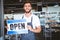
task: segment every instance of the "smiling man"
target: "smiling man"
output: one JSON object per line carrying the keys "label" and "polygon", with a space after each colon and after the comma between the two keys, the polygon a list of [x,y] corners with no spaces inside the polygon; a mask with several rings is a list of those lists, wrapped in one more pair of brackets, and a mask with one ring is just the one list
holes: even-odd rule
{"label": "smiling man", "polygon": [[22,34],[21,36],[21,40],[35,40],[35,33],[40,33],[41,31],[40,21],[38,17],[35,15],[31,13],[32,7],[31,3],[29,2],[25,2],[23,8],[25,12],[23,17],[22,15],[22,19],[26,19],[27,22],[27,26],[26,26],[28,30],[28,34]]}

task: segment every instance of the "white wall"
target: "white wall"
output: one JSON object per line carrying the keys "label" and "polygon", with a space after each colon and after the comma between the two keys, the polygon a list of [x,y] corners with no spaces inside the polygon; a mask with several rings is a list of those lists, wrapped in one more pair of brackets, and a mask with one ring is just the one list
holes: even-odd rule
{"label": "white wall", "polygon": [[47,12],[60,12],[60,5],[59,7],[55,7],[54,6],[50,7],[46,7],[48,8],[44,7],[42,8],[42,12],[46,12],[46,8],[47,10]]}
{"label": "white wall", "polygon": [[4,14],[4,18],[5,20],[7,15],[8,18],[12,18],[13,16],[13,14]]}
{"label": "white wall", "polygon": [[14,14],[14,19],[21,19],[23,15],[24,14]]}
{"label": "white wall", "polygon": [[22,16],[23,16],[23,13],[13,13],[15,14],[11,13],[13,14],[4,14],[4,19],[6,19],[6,15],[10,20],[11,18],[18,19]]}

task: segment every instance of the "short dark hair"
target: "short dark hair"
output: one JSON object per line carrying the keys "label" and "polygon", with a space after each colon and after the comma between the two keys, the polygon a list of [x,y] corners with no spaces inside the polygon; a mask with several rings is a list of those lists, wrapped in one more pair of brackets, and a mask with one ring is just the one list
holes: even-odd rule
{"label": "short dark hair", "polygon": [[23,3],[23,8],[26,3],[30,3],[32,7],[32,5],[30,1],[27,1]]}

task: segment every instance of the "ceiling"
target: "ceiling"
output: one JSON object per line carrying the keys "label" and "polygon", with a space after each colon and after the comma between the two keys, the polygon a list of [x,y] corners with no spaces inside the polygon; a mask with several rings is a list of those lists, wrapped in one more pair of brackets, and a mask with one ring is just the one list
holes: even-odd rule
{"label": "ceiling", "polygon": [[[34,9],[38,10],[40,8],[41,9],[43,7],[50,6],[59,5],[60,7],[60,0],[8,0],[4,0],[3,4],[4,3],[5,12],[10,13],[12,11],[14,11],[19,12],[17,11],[22,12],[23,8],[22,10],[23,4],[24,2],[27,1],[31,1],[33,8]],[[36,7],[39,6],[39,8]]]}
{"label": "ceiling", "polygon": [[44,2],[42,3],[47,2],[60,2],[60,0],[4,0],[4,3],[16,3],[28,1],[35,2]]}
{"label": "ceiling", "polygon": [[30,1],[35,4],[36,3],[41,2],[41,3],[44,7],[45,5],[52,6],[56,4],[60,5],[60,0],[4,0],[4,5],[8,4],[12,4],[10,5],[14,4],[17,5],[15,4],[19,5],[17,4],[22,5],[22,3],[26,1]]}

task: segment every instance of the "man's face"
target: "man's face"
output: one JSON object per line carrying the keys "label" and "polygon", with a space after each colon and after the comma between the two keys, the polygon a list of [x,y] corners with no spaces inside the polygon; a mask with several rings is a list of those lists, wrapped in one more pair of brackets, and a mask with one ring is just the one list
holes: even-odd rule
{"label": "man's face", "polygon": [[27,13],[31,12],[31,10],[32,8],[30,3],[25,3],[24,8],[25,12]]}

